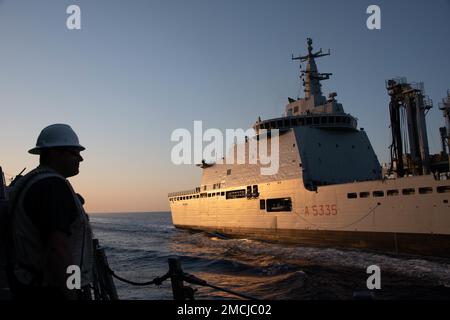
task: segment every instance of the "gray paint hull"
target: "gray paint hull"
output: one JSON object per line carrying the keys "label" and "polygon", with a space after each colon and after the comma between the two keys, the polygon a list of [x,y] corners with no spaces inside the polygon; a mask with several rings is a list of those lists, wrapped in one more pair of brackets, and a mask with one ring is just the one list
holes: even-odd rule
{"label": "gray paint hull", "polygon": [[174,225],[178,228],[197,231],[216,232],[232,237],[263,240],[282,243],[320,247],[353,248],[380,251],[397,254],[407,254],[431,256],[450,258],[450,235],[424,234],[381,232],[330,231],[322,230],[268,229],[244,228],[223,228],[219,227],[215,228],[198,226]]}

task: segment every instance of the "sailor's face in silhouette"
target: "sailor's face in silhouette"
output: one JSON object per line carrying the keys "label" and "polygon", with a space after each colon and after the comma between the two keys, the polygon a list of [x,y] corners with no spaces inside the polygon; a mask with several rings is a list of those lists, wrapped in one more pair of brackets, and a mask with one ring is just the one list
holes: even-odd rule
{"label": "sailor's face in silhouette", "polygon": [[80,154],[80,150],[76,148],[66,147],[61,148],[55,148],[50,150],[48,155],[49,159],[49,166],[66,178],[74,176],[79,173],[79,163],[84,160]]}

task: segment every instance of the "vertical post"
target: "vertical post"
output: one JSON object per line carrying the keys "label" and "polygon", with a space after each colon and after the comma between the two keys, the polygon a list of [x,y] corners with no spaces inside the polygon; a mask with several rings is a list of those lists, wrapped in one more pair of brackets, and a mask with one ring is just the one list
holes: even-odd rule
{"label": "vertical post", "polygon": [[6,182],[5,181],[4,174],[2,170],[2,168],[0,165],[0,200],[7,200]]}
{"label": "vertical post", "polygon": [[[421,174],[426,175],[430,174],[430,160],[428,140],[427,132],[425,115],[425,111],[427,110],[427,104],[425,100],[423,95],[423,91],[416,94],[417,121],[418,138],[419,148],[420,148],[419,153],[422,163],[422,170]],[[431,104],[429,104],[428,107],[431,107]]]}
{"label": "vertical post", "polygon": [[107,258],[104,249],[100,248],[99,244],[98,239],[93,239],[94,252],[96,269],[97,274],[96,276],[98,283],[94,284],[94,296],[99,296],[103,300],[118,300],[118,296],[117,292],[112,276],[109,272],[109,266]]}
{"label": "vertical post", "polygon": [[179,260],[174,258],[170,258],[168,259],[169,265],[169,272],[171,280],[173,295],[174,300],[185,300],[184,291],[183,279],[182,276],[183,272],[181,268],[181,264]]}
{"label": "vertical post", "polygon": [[108,271],[109,267],[109,263],[108,262],[107,257],[103,248],[99,249],[98,248],[98,252],[99,258],[101,262],[105,269],[106,269],[104,273],[105,277],[105,283],[109,297],[110,300],[119,300],[117,292],[112,276]]}
{"label": "vertical post", "polygon": [[6,277],[7,255],[8,250],[5,242],[7,233],[6,228],[9,222],[8,205],[8,197],[7,193],[6,184],[1,165],[0,167],[0,299],[6,299],[6,295],[3,295],[3,288],[8,288],[7,275]]}

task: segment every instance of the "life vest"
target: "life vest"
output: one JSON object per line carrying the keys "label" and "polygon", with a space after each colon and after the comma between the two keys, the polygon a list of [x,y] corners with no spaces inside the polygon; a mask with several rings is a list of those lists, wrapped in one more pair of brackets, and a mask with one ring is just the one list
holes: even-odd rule
{"label": "life vest", "polygon": [[84,287],[93,282],[93,267],[94,263],[93,258],[92,232],[88,217],[85,212],[78,196],[67,179],[49,167],[40,166],[35,169],[24,176],[9,190],[11,222],[14,257],[13,272],[15,278],[21,283],[25,285],[51,286],[56,284],[51,282],[51,278],[48,270],[45,270],[46,257],[46,252],[38,231],[27,214],[24,207],[24,199],[27,192],[33,184],[45,178],[54,177],[64,180],[67,184],[72,193],[77,209],[78,214],[75,220],[70,227],[71,235],[69,236],[73,259],[74,264],[79,266],[81,273],[81,286]]}

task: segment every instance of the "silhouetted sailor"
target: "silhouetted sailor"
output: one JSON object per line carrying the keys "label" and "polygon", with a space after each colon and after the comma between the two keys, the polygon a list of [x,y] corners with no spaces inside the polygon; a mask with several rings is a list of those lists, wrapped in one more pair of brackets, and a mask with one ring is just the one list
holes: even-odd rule
{"label": "silhouetted sailor", "polygon": [[[89,284],[93,282],[93,260],[92,233],[88,218],[83,208],[83,198],[75,193],[67,178],[79,174],[79,163],[84,160],[80,154],[85,148],[80,144],[76,134],[68,124],[53,124],[43,129],[38,137],[36,146],[28,152],[40,156],[40,163],[38,167],[19,179],[10,192],[12,219],[11,245],[12,249],[9,255],[8,277],[14,297],[18,299],[73,299],[90,298]],[[70,290],[67,286],[68,273],[67,268],[72,265],[78,266],[81,271],[81,290]]]}

